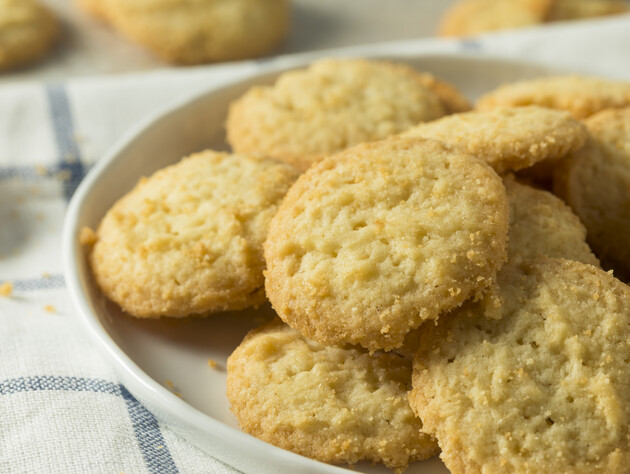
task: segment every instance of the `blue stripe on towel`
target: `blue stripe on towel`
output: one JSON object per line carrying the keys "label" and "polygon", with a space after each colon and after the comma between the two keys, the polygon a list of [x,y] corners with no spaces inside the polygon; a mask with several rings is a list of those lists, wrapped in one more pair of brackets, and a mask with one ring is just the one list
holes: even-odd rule
{"label": "blue stripe on towel", "polygon": [[[41,290],[45,290],[63,288],[65,287],[65,281],[63,275],[59,274],[56,274],[45,277],[26,279],[6,280],[12,284],[13,290],[21,292],[25,292]],[[4,283],[4,281],[0,280],[0,284]]]}
{"label": "blue stripe on towel", "polygon": [[86,392],[103,393],[122,397],[125,401],[139,447],[148,469],[153,474],[161,473],[172,474],[179,473],[163,437],[157,419],[132,396],[123,385],[110,382],[104,380],[67,376],[36,376],[8,379],[0,382],[0,395],[9,395],[22,392],[51,391]]}
{"label": "blue stripe on towel", "polygon": [[85,175],[85,169],[82,163],[82,159],[80,151],[77,145],[73,119],[70,107],[68,96],[64,86],[57,84],[51,84],[46,87],[51,118],[59,155],[59,172],[66,173],[68,178],[64,180],[64,194],[67,200],[71,198],[78,185]]}

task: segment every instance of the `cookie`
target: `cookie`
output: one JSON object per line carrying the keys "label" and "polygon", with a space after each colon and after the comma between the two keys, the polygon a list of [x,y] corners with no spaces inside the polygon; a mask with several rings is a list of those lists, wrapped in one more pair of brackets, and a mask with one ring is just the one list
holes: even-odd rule
{"label": "cookie", "polygon": [[550,10],[547,21],[557,21],[576,20],[604,16],[618,14],[628,12],[629,8],[628,3],[622,0],[555,0]]}
{"label": "cookie", "polygon": [[589,265],[560,259],[542,259],[511,272],[502,272],[495,305],[468,304],[436,325],[426,325],[413,366],[413,389],[410,393],[410,403],[424,423],[423,430],[437,437],[445,464],[454,473],[509,472],[554,472],[571,473],[594,472],[626,472],[630,461],[630,393],[628,386],[630,369],[630,288],[602,270]]}
{"label": "cookie", "polygon": [[475,155],[487,161],[498,173],[525,168],[543,160],[561,157],[583,146],[587,136],[586,128],[568,113],[536,106],[499,108],[481,112],[475,111],[448,116],[428,123],[421,124],[401,134],[410,137],[416,136],[437,139],[455,148]]}
{"label": "cookie", "polygon": [[[513,177],[509,176],[503,179],[509,200],[510,220],[507,250],[508,260],[500,272],[510,271],[510,267],[544,256],[562,258],[599,266],[599,262],[586,242],[586,230],[580,220],[563,201],[547,191],[539,190],[518,182]],[[396,349],[397,353],[412,359],[421,343],[420,336],[423,331],[422,326],[407,335],[402,346]]]}
{"label": "cookie", "polygon": [[421,122],[441,117],[446,113],[439,97],[428,86],[439,87],[427,77],[404,65],[380,61],[370,61],[359,59],[324,59],[311,64],[308,68],[282,74],[273,86],[256,86],[231,105],[227,120],[227,139],[236,152],[259,152],[287,162],[303,171],[324,157],[356,144],[386,138]]}
{"label": "cookie", "polygon": [[539,24],[543,22],[548,13],[552,0],[460,0],[451,6],[442,17],[438,30],[438,36],[465,36],[499,30],[517,28]]}
{"label": "cookie", "polygon": [[357,146],[326,159],[309,170],[295,182],[270,225],[265,247],[267,270],[265,284],[268,298],[281,318],[306,336],[324,344],[359,344],[371,350],[390,350],[401,345],[406,334],[426,320],[437,319],[441,313],[457,306],[490,284],[504,260],[509,215],[506,191],[498,175],[485,163],[473,156],[452,150],[434,140],[396,138]]}
{"label": "cookie", "polygon": [[615,269],[615,274],[626,281],[630,281],[630,249],[627,238],[630,234],[630,107],[621,109],[604,111],[589,118],[586,123],[593,137],[592,141],[584,148],[572,154],[557,167],[554,176],[554,189],[573,209],[582,220],[588,231],[588,242],[599,257],[605,269]]}
{"label": "cookie", "polygon": [[287,35],[289,23],[289,0],[232,0],[228,2],[217,0],[102,0],[102,10],[112,26],[166,60],[181,64],[195,64],[218,61],[236,60],[261,56],[275,48]]}
{"label": "cookie", "polygon": [[0,70],[15,68],[39,60],[51,50],[59,33],[58,22],[49,10],[34,0],[0,0]]}
{"label": "cookie", "polygon": [[296,171],[286,164],[262,157],[206,151],[191,156],[157,172],[150,178],[143,178],[135,188],[117,202],[107,213],[99,226],[88,255],[96,281],[105,294],[130,314],[138,317],[183,316],[239,309],[264,302],[262,246],[269,222],[283,196],[297,175]]}
{"label": "cookie", "polygon": [[575,118],[582,119],[607,108],[617,108],[630,105],[630,82],[615,81],[590,77],[572,76],[556,76],[522,81],[504,85],[480,98],[475,106],[479,110],[488,110],[498,107],[508,107],[534,105],[555,109],[565,110],[571,113]]}
{"label": "cookie", "polygon": [[250,333],[228,359],[227,394],[231,407],[243,430],[271,444],[323,462],[354,464],[362,460],[383,463],[389,468],[401,471],[412,461],[430,458],[438,452],[436,441],[421,432],[422,423],[413,413],[407,400],[407,393],[411,386],[411,362],[399,356],[380,352],[371,355],[361,349],[323,346],[304,338],[299,332],[283,324],[272,323]]}
{"label": "cookie", "polygon": [[510,221],[508,245],[508,264],[516,264],[542,256],[555,257],[578,261],[599,267],[599,262],[586,242],[586,230],[579,217],[574,214],[569,206],[560,199],[549,192],[521,184],[509,176],[504,180],[510,205]]}
{"label": "cookie", "polygon": [[86,12],[94,17],[102,20],[106,20],[106,14],[104,2],[107,0],[75,0],[78,6]]}

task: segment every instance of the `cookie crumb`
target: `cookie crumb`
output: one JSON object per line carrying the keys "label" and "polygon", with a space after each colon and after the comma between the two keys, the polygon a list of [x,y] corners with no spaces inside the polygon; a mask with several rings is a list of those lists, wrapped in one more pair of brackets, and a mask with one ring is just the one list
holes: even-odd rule
{"label": "cookie crumb", "polygon": [[0,296],[4,297],[8,297],[7,298],[11,296],[13,291],[13,285],[12,283],[7,281],[1,284],[0,285]]}
{"label": "cookie crumb", "polygon": [[85,246],[89,245],[93,245],[97,240],[97,236],[95,232],[91,228],[87,227],[83,227],[80,231],[79,236],[79,240],[80,244]]}
{"label": "cookie crumb", "polygon": [[213,369],[216,369],[218,365],[217,361],[211,358],[209,358],[207,362],[209,367]]}
{"label": "cookie crumb", "polygon": [[44,310],[47,312],[51,313],[55,313],[57,312],[56,308],[52,305],[48,304],[49,305],[44,306]]}

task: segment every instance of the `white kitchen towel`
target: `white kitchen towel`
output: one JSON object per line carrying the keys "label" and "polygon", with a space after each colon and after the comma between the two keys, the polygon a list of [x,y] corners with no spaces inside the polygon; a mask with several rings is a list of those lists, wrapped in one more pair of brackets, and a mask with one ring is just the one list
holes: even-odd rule
{"label": "white kitchen towel", "polygon": [[[67,203],[90,167],[113,143],[139,121],[175,101],[218,84],[264,68],[271,64],[291,64],[297,57],[284,57],[219,66],[167,70],[128,76],[94,78],[55,84],[27,83],[0,87],[0,295],[0,333],[0,472],[85,473],[230,473],[239,472],[197,449],[162,424],[121,385],[110,366],[80,328],[65,288],[60,255],[62,224]],[[392,51],[447,54],[467,52],[472,54],[528,60],[585,73],[630,79],[630,15],[617,18],[551,26],[464,40],[428,40],[352,48],[318,55],[357,55]]]}

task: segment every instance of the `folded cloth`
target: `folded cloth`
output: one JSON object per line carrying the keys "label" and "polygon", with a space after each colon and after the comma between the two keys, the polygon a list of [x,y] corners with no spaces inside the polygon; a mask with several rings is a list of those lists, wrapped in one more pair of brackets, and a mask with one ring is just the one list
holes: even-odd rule
{"label": "folded cloth", "polygon": [[[159,421],[128,392],[77,323],[64,283],[60,253],[62,223],[67,203],[88,169],[111,145],[140,120],[164,107],[166,103],[275,64],[290,64],[305,58],[292,56],[227,65],[163,71],[126,76],[85,79],[59,84],[15,84],[0,88],[0,296],[0,344],[0,472],[84,473],[88,472],[129,473],[151,472],[232,473],[238,471],[192,446]],[[464,40],[428,40],[353,48],[305,56],[386,54],[392,51],[442,54],[468,52],[477,55],[531,60],[580,72],[619,78],[630,78],[630,64],[627,46],[630,42],[630,15],[616,18],[503,33]]]}

